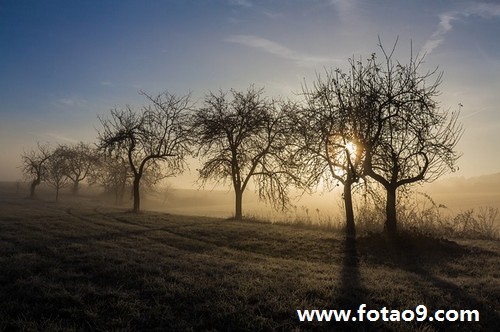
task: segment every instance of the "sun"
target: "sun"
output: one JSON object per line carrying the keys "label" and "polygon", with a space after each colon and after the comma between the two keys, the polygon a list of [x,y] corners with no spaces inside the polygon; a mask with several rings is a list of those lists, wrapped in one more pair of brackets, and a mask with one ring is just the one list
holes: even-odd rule
{"label": "sun", "polygon": [[345,145],[345,147],[347,151],[351,156],[356,154],[357,149],[355,144],[352,142],[347,142]]}

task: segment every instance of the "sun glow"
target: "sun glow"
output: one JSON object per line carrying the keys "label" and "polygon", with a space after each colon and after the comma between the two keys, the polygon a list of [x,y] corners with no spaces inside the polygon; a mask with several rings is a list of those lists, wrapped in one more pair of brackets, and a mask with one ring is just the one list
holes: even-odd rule
{"label": "sun glow", "polygon": [[340,178],[344,178],[352,167],[358,167],[359,165],[360,152],[359,148],[355,143],[340,136],[332,135],[331,138],[327,153],[329,157],[330,161],[330,169],[332,173],[331,175],[336,179]]}
{"label": "sun glow", "polygon": [[349,155],[353,156],[355,155],[357,150],[356,145],[352,142],[347,142],[345,145],[345,147]]}

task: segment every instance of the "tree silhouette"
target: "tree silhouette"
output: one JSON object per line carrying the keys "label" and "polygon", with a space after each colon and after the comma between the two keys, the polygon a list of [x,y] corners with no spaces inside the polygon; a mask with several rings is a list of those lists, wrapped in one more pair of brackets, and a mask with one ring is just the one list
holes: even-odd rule
{"label": "tree silhouette", "polygon": [[455,149],[464,129],[457,121],[459,112],[442,111],[435,99],[439,94],[438,88],[442,81],[442,74],[436,70],[419,73],[424,57],[411,57],[406,65],[392,59],[397,42],[391,52],[387,53],[380,43],[383,56],[383,63],[377,64],[376,74],[372,82],[369,103],[365,106],[368,111],[369,129],[364,134],[360,132],[361,142],[366,152],[363,164],[365,174],[380,183],[386,189],[386,220],[384,229],[390,235],[397,235],[396,201],[398,188],[417,182],[434,180],[446,172],[454,169],[454,165],[460,156]]}
{"label": "tree silhouette", "polygon": [[193,123],[198,139],[198,155],[204,159],[199,176],[204,184],[209,178],[218,181],[225,181],[230,178],[235,194],[235,219],[242,220],[242,210],[243,194],[252,178],[260,198],[282,208],[288,204],[289,200],[287,188],[298,177],[286,166],[289,160],[287,152],[292,142],[290,124],[286,116],[296,107],[291,103],[271,101],[263,97],[263,90],[257,90],[252,86],[245,92],[230,90],[230,96],[222,91],[217,94],[210,93],[206,96],[203,107],[198,110],[194,116]]}
{"label": "tree silhouette", "polygon": [[123,156],[119,155],[109,156],[105,154],[100,154],[89,176],[88,182],[92,185],[96,184],[102,187],[105,193],[114,195],[115,200],[115,204],[119,205],[123,203],[123,199],[125,194],[126,188],[132,184],[132,176],[128,162]]}
{"label": "tree silhouette", "polygon": [[343,196],[346,220],[346,236],[355,237],[355,224],[353,208],[352,188],[364,175],[363,171],[364,147],[361,139],[370,131],[371,115],[366,105],[370,103],[374,75],[377,69],[373,55],[365,65],[350,58],[350,69],[346,74],[339,69],[332,71],[327,71],[325,77],[318,76],[311,89],[304,85],[303,92],[306,99],[306,106],[298,113],[293,116],[295,124],[294,129],[297,134],[298,142],[298,148],[294,156],[297,163],[300,167],[304,184],[309,188],[322,183],[327,189],[332,189],[340,182],[343,186]]}
{"label": "tree silhouette", "polygon": [[300,164],[305,185],[309,186],[322,182],[331,188],[334,181],[343,183],[347,236],[354,236],[355,230],[351,186],[361,178],[368,176],[382,185],[386,192],[386,214],[385,231],[394,236],[397,232],[396,199],[397,189],[421,181],[432,181],[448,171],[453,169],[459,155],[454,149],[464,131],[457,121],[459,112],[442,111],[435,99],[439,94],[438,88],[442,80],[442,74],[436,70],[419,73],[424,58],[410,56],[409,64],[403,64],[392,59],[398,41],[389,54],[378,41],[384,59],[380,62],[374,52],[366,61],[350,59],[347,73],[339,69],[327,72],[325,79],[319,76],[311,89],[305,86],[304,91],[307,104],[295,118],[295,131],[299,133],[299,143],[295,155],[296,163]]}
{"label": "tree silhouette", "polygon": [[57,148],[58,152],[62,154],[66,161],[66,175],[73,183],[72,192],[74,195],[78,194],[79,188],[79,183],[87,178],[91,173],[94,167],[96,167],[98,160],[97,152],[88,144],[81,142],[74,145],[62,145]]}
{"label": "tree silhouette", "polygon": [[56,202],[58,202],[60,189],[65,187],[69,184],[69,180],[71,180],[67,177],[68,169],[68,160],[63,147],[57,147],[53,152],[48,159],[46,165],[46,175],[45,179],[48,184],[56,190]]}
{"label": "tree silhouette", "polygon": [[140,182],[147,168],[164,171],[169,175],[181,173],[186,167],[185,157],[191,152],[192,137],[189,124],[190,111],[192,107],[189,95],[179,97],[165,91],[155,97],[142,93],[151,103],[139,112],[134,112],[129,105],[124,109],[112,109],[110,118],[99,118],[104,129],[99,132],[99,148],[111,155],[120,156],[127,160],[133,175],[133,193],[134,201],[133,212],[140,212]]}
{"label": "tree silhouette", "polygon": [[51,150],[48,144],[43,145],[37,142],[37,148],[29,150],[28,152],[24,152],[21,156],[22,162],[22,170],[23,176],[31,181],[30,188],[30,198],[33,199],[35,198],[35,191],[37,186],[45,179],[46,173],[46,164],[51,154]]}

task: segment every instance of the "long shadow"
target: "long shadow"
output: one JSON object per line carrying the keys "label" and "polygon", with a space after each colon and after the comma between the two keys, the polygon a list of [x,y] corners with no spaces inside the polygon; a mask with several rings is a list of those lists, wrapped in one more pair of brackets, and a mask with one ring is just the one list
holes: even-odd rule
{"label": "long shadow", "polygon": [[[488,306],[485,302],[480,300],[476,295],[436,274],[430,272],[434,267],[439,266],[445,268],[450,261],[458,260],[467,255],[498,255],[490,251],[474,248],[474,250],[451,241],[419,235],[403,235],[395,239],[391,239],[378,234],[369,238],[362,239],[362,255],[369,262],[388,266],[395,269],[401,269],[418,277],[415,288],[429,303],[415,303],[415,306],[419,304],[425,304],[430,314],[439,309],[447,310],[451,309],[456,310],[465,309],[476,310],[480,311],[480,322],[447,322],[425,321],[417,324],[421,330],[430,327],[435,330],[458,331],[492,331],[497,329],[500,321],[500,315],[497,308]],[[441,299],[436,297],[435,289],[439,290]],[[441,298],[446,296],[446,302]],[[434,293],[430,288],[434,288]]]}
{"label": "long shadow", "polygon": [[[452,322],[432,323],[433,326],[447,331],[454,330],[467,330],[471,331],[478,330],[487,330],[491,331],[496,329],[500,320],[500,315],[494,308],[490,308],[483,302],[478,299],[477,295],[473,294],[453,283],[448,281],[441,277],[431,273],[420,265],[415,264],[416,260],[408,260],[400,265],[401,268],[419,275],[423,281],[431,283],[434,286],[445,291],[453,300],[449,303],[447,308],[433,308],[434,310],[439,309],[463,309],[478,310],[480,313],[480,323],[465,322],[459,323]],[[441,246],[446,250],[450,248],[469,255],[474,254],[468,249],[450,241],[440,242]],[[417,257],[422,255],[417,245],[414,242],[406,241],[405,249],[409,257]],[[430,255],[426,255],[428,261],[433,259]],[[438,257],[438,263],[444,257]],[[491,252],[482,252],[485,254],[491,254]],[[422,292],[426,291],[424,286]],[[496,294],[500,295],[500,291]]]}
{"label": "long shadow", "polygon": [[365,291],[362,287],[360,279],[359,262],[358,252],[356,246],[356,240],[353,238],[345,238],[343,248],[344,252],[340,276],[341,281],[340,288],[337,299],[338,304],[353,309],[359,305],[363,301],[365,297],[364,295]]}
{"label": "long shadow", "polygon": [[362,285],[360,271],[360,254],[357,248],[357,243],[355,238],[349,237],[345,237],[343,247],[343,257],[340,274],[340,286],[333,303],[336,310],[351,310],[351,322],[333,322],[332,330],[345,331],[363,331],[380,330],[380,326],[374,324],[370,324],[365,321],[361,322],[357,320],[357,310],[361,304],[366,304],[367,298],[367,289]]}

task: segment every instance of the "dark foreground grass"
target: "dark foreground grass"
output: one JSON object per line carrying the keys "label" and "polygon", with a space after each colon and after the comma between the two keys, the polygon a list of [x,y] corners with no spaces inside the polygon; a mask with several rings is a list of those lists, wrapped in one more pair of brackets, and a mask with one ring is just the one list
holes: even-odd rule
{"label": "dark foreground grass", "polygon": [[[21,199],[2,199],[0,203],[0,330],[182,330],[238,331],[281,330],[374,330],[419,331],[449,330],[496,331],[500,322],[500,244],[494,241],[451,241],[420,236],[404,236],[394,243],[379,235],[358,238],[356,242],[346,243],[340,234],[313,228],[150,213],[134,214],[89,203],[63,203],[59,204]],[[422,303],[430,309],[476,309],[480,311],[480,323],[401,322],[339,323],[329,322],[299,323],[295,309],[356,309],[360,303],[366,303],[369,309],[412,309]]]}

